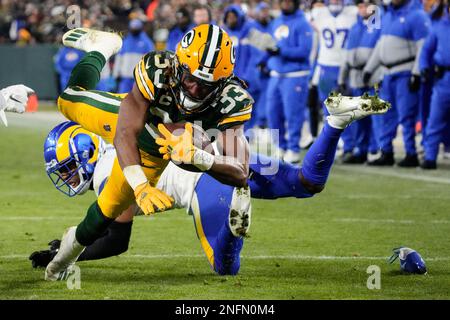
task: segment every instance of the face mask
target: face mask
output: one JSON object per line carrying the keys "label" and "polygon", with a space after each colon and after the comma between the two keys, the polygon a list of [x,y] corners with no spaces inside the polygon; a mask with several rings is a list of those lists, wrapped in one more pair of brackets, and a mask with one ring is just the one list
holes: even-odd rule
{"label": "face mask", "polygon": [[199,102],[191,100],[189,97],[184,94],[183,90],[180,90],[180,103],[185,109],[189,111],[193,111],[199,107],[201,106],[202,102]]}

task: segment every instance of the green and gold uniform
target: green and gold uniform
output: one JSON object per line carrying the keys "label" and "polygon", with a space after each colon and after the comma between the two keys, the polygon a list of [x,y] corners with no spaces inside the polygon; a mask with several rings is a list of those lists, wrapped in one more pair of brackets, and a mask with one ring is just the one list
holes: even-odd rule
{"label": "green and gold uniform", "polygon": [[[134,74],[136,85],[143,96],[150,102],[146,116],[146,124],[138,139],[138,145],[141,156],[141,165],[150,183],[155,186],[167,163],[159,154],[155,139],[158,135],[157,127],[158,123],[172,123],[184,121],[194,122],[201,125],[204,130],[215,129],[222,131],[234,126],[242,124],[250,119],[253,100],[237,81],[230,81],[216,100],[201,113],[183,114],[176,104],[177,100],[174,95],[173,76],[173,70],[175,63],[173,53],[167,51],[147,53],[135,67]],[[94,52],[89,52],[73,70],[68,86],[58,99],[58,108],[67,118],[80,124],[83,128],[99,135],[112,144],[117,124],[118,114],[121,101],[127,94],[117,94],[93,90],[100,78],[100,72],[106,62],[101,54]],[[134,202],[134,193],[123,175],[122,170],[116,157],[111,175],[97,201],[101,213],[107,218],[114,219]],[[89,210],[96,210],[95,203]],[[86,239],[85,244],[90,241]]]}

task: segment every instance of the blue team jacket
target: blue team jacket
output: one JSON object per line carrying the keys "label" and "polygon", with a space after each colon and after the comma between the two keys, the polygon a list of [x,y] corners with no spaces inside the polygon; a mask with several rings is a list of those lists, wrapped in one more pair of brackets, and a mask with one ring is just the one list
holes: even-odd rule
{"label": "blue team jacket", "polygon": [[293,14],[287,15],[282,14],[271,23],[271,34],[277,41],[277,45],[280,50],[280,54],[269,58],[268,63],[269,69],[276,71],[280,73],[285,73],[304,70],[310,70],[310,61],[309,61],[313,40],[313,32],[312,28],[300,9]]}
{"label": "blue team jacket", "polygon": [[411,71],[415,74],[419,74],[418,61],[416,57],[424,40],[428,34],[430,26],[430,22],[429,18],[422,8],[422,4],[417,0],[410,0],[400,7],[395,9],[391,4],[388,8],[381,21],[381,35],[376,47],[374,54],[376,58],[370,60],[365,70],[372,72],[379,64],[383,64],[389,68],[388,73],[392,74],[400,72]]}
{"label": "blue team jacket", "polygon": [[[420,70],[431,69],[436,65],[450,68],[450,43],[449,39],[450,31],[450,17],[446,15],[435,23],[422,49],[420,57]],[[447,84],[450,83],[450,71],[447,71],[443,79]]]}

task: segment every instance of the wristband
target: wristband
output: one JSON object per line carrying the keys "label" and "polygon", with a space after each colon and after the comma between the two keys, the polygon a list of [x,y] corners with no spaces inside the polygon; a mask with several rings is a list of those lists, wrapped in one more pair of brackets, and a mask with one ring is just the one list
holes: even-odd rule
{"label": "wristband", "polygon": [[133,190],[135,190],[137,186],[147,182],[148,180],[145,174],[140,165],[132,165],[128,166],[123,169],[123,173],[127,181]]}
{"label": "wristband", "polygon": [[215,156],[205,151],[198,148],[194,148],[194,154],[192,164],[200,170],[202,171],[206,171],[210,169],[214,163],[215,157]]}

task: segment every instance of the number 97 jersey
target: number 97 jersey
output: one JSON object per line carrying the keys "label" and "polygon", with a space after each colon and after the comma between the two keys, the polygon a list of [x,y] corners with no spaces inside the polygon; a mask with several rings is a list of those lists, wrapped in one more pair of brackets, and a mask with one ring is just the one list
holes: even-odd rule
{"label": "number 97 jersey", "polygon": [[345,58],[344,51],[346,46],[348,33],[350,29],[357,21],[358,9],[354,6],[345,6],[341,12],[336,17],[332,14],[327,6],[313,8],[311,15],[312,23],[319,35],[320,39],[320,46],[318,60],[318,64],[326,66],[340,66],[343,62]]}
{"label": "number 97 jersey", "polygon": [[207,108],[202,111],[189,113],[182,112],[177,105],[179,91],[174,76],[174,70],[176,66],[176,58],[172,52],[165,51],[147,53],[136,66],[134,72],[135,83],[141,93],[149,102],[145,128],[138,138],[138,145],[140,149],[154,156],[161,157],[158,151],[159,146],[154,143],[159,134],[157,127],[159,123],[173,123],[186,121],[194,123],[200,126],[206,131],[212,129],[223,131],[231,127],[243,124],[251,118],[253,99],[241,85],[239,81],[230,80]]}

